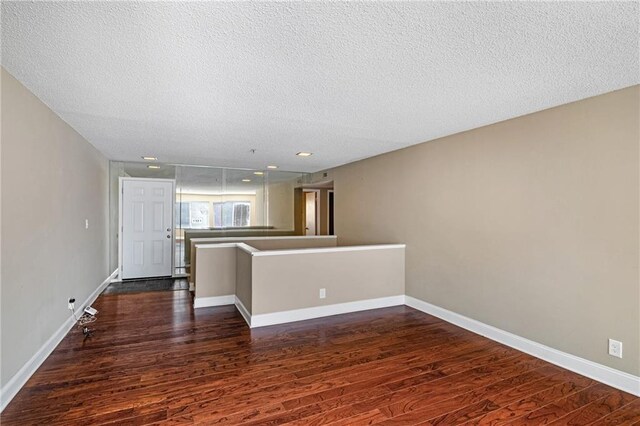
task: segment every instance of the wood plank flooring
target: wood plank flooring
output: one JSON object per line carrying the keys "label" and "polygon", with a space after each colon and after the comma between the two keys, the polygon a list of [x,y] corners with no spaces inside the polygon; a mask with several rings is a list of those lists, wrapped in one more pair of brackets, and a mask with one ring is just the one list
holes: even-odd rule
{"label": "wood plank flooring", "polygon": [[381,309],[271,327],[250,330],[233,307],[193,309],[189,291],[102,295],[94,305],[100,312],[93,337],[85,340],[79,329],[73,329],[0,416],[1,425],[171,424],[324,425],[392,424],[397,425],[509,424],[522,425],[623,425],[640,424],[640,399],[491,341],[407,307]]}

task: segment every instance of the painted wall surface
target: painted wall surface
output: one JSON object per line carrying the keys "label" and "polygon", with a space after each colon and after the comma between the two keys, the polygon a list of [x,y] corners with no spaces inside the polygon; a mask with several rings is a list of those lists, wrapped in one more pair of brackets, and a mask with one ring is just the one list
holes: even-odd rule
{"label": "painted wall surface", "polygon": [[292,181],[273,183],[268,186],[268,225],[272,226],[280,230],[294,230],[294,188],[295,180],[290,180]]}
{"label": "painted wall surface", "polygon": [[[269,313],[400,295],[405,295],[405,248],[386,248],[384,249],[344,251],[335,252],[297,253],[269,256],[254,256],[252,269],[253,283],[253,315]],[[320,299],[318,291],[322,288],[326,288],[326,299]]]}
{"label": "painted wall surface", "polygon": [[[1,96],[2,112],[1,126],[2,154],[1,163],[2,235],[0,252],[3,261],[1,273],[1,337],[2,341],[1,384],[5,385],[17,372],[70,317],[67,302],[70,297],[75,297],[79,305],[109,276],[108,260],[108,162],[98,151],[2,68]],[[85,229],[85,219],[89,220],[89,229]]]}
{"label": "painted wall surface", "polygon": [[[235,294],[236,280],[236,253],[237,249],[235,245],[220,245],[219,247],[202,249],[199,250],[198,257],[201,261],[197,264],[195,272],[192,276],[192,281],[195,285],[195,298],[222,296],[231,295]],[[196,277],[202,277],[202,286],[196,279]]]}
{"label": "painted wall surface", "polygon": [[[235,264],[226,263],[220,258],[228,255],[218,247],[204,247],[196,248],[196,244],[215,244],[243,242],[258,250],[272,250],[325,247],[336,247],[338,238],[316,237],[299,237],[293,236],[288,238],[279,237],[275,238],[263,237],[246,237],[215,239],[191,239],[192,251],[190,282],[196,284],[196,297],[204,297],[233,294],[221,292],[227,289],[229,284],[220,284],[221,276],[226,276],[222,281],[228,283],[232,274],[229,268],[235,268]],[[207,266],[200,265],[203,261]]]}
{"label": "painted wall surface", "polygon": [[[401,242],[407,244],[407,294],[477,320],[549,346],[631,374],[640,375],[639,195],[640,86],[636,86],[425,143],[330,170],[328,176],[334,180],[336,227],[340,245]],[[624,342],[624,359],[607,355],[607,338]]]}
{"label": "painted wall surface", "polygon": [[252,257],[250,253],[240,248],[236,248],[236,287],[235,292],[236,296],[242,303],[250,315],[253,311],[252,306],[253,295],[252,297]]}

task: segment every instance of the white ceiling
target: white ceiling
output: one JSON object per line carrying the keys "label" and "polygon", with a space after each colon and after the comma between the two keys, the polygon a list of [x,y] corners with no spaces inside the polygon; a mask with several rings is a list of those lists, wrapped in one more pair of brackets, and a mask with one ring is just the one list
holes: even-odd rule
{"label": "white ceiling", "polygon": [[[2,65],[110,159],[139,161],[141,155],[154,155],[164,162],[259,168],[275,163],[284,170],[315,171],[639,83],[638,3],[528,2],[473,3],[437,2],[46,2],[2,1]],[[295,157],[297,151],[315,152],[311,158]]]}

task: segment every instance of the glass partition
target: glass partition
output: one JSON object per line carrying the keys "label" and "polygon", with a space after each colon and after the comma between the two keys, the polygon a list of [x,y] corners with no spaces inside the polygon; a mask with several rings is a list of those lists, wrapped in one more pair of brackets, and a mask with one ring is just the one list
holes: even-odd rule
{"label": "glass partition", "polygon": [[178,272],[184,272],[184,268],[189,262],[189,251],[188,242],[193,238],[212,236],[255,235],[294,235],[294,191],[309,181],[309,174],[274,170],[256,170],[195,166],[153,164],[151,169],[149,163],[123,162],[112,161],[110,165],[111,191],[110,210],[110,228],[111,266],[114,270],[118,264],[119,177],[157,178],[174,179],[176,183],[174,223],[175,233],[175,257],[174,264]]}

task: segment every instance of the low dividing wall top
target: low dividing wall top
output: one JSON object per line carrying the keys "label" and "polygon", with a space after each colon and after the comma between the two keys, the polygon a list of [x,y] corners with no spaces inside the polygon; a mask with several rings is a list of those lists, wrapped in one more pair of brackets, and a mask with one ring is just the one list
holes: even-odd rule
{"label": "low dividing wall top", "polygon": [[191,254],[193,247],[190,240],[202,238],[217,238],[215,239],[230,237],[236,238],[249,237],[262,237],[285,236],[294,236],[295,234],[294,230],[275,229],[272,227],[245,227],[241,228],[213,229],[188,229],[184,231],[185,238],[184,242],[185,246],[185,263],[188,264],[191,262]]}
{"label": "low dividing wall top", "polygon": [[[334,247],[337,245],[337,236],[278,236],[276,237],[251,237],[195,238],[191,240],[191,249],[192,253],[190,271],[190,282],[197,285],[197,262],[199,254],[195,249],[196,245],[201,249],[212,248],[218,244],[233,243],[246,243],[259,250],[265,251],[268,250],[291,249],[303,248]],[[205,253],[202,249],[200,253]]]}

